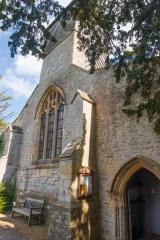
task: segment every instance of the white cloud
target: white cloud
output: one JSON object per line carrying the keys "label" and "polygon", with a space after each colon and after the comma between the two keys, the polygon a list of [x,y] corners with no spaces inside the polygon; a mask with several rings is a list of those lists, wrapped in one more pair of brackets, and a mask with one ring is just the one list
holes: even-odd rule
{"label": "white cloud", "polygon": [[18,54],[15,58],[11,67],[7,67],[0,82],[0,89],[5,90],[7,89],[11,95],[15,98],[18,98],[22,96],[26,98],[28,98],[31,94],[38,83],[42,64],[42,60],[38,60],[34,57],[30,55],[26,57],[19,55]]}
{"label": "white cloud", "polygon": [[8,67],[5,74],[0,82],[0,88],[3,89],[11,91],[11,95],[15,98],[17,98],[23,96],[26,98],[28,98],[30,96],[38,82],[36,78],[31,80],[27,78],[19,77],[17,77],[14,73],[14,69],[9,69]]}
{"label": "white cloud", "polygon": [[40,74],[42,64],[42,60],[38,60],[33,56],[29,55],[25,57],[26,56],[18,55],[15,58],[14,67],[15,65],[15,70],[16,74],[21,75],[32,76],[30,77],[35,76],[39,76]]}

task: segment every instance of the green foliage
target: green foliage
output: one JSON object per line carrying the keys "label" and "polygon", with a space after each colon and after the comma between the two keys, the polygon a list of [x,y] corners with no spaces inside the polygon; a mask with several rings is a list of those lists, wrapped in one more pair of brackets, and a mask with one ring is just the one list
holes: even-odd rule
{"label": "green foliage", "polygon": [[0,182],[0,213],[2,213],[6,205],[6,203],[4,195],[5,188],[3,184]]}
{"label": "green foliage", "polygon": [[11,29],[13,30],[9,40],[8,45],[10,48],[12,58],[17,53],[17,49],[21,47],[21,54],[24,55],[28,54],[30,52],[34,55],[38,57],[43,57],[43,51],[46,45],[48,39],[53,38],[49,31],[47,31],[46,25],[48,24],[51,17],[56,16],[60,13],[61,9],[62,9],[58,2],[51,0],[45,0],[41,1],[31,0],[22,1],[16,0],[2,0],[0,3],[0,19],[2,22],[0,29],[4,31]]}
{"label": "green foliage", "polygon": [[[6,109],[10,106],[9,101],[13,99],[12,98],[11,96],[6,96],[5,92],[0,92],[0,156],[1,156],[3,149],[3,137],[2,132],[6,129],[7,125],[7,119],[8,119],[12,116],[15,114],[12,112],[10,114],[6,115],[5,114]],[[1,80],[1,75],[0,78]]]}
{"label": "green foliage", "polygon": [[11,211],[12,207],[12,204],[15,199],[15,187],[14,185],[9,182],[11,181],[6,181],[6,183],[5,184],[1,183],[0,184],[0,211],[1,213],[5,211]]}
{"label": "green foliage", "polygon": [[[6,124],[7,119],[9,119],[12,115],[13,117],[13,112],[9,113],[11,114],[6,115],[4,114],[7,108],[10,106],[9,101],[13,99],[11,96],[7,96],[6,93],[7,92],[0,92],[0,134],[2,133],[7,126],[7,122]],[[2,141],[2,136],[0,136],[0,151],[1,153]],[[1,80],[1,75],[0,78]]]}
{"label": "green foliage", "polygon": [[[126,80],[126,86],[124,98],[123,111],[125,113],[129,116],[135,116],[138,122],[143,115],[144,111],[147,113],[149,121],[155,121],[155,130],[157,134],[160,134],[160,97],[159,89],[160,85],[160,76],[159,72],[160,68],[160,26],[159,22],[160,10],[160,0],[151,0],[147,1],[143,0],[139,1],[116,1],[110,0],[108,1],[96,0],[76,1],[71,11],[74,18],[80,21],[78,33],[79,41],[79,48],[85,50],[90,63],[91,73],[93,73],[95,69],[95,65],[101,54],[106,54],[106,69],[112,68],[117,82],[121,82],[121,79]],[[139,102],[135,104],[135,94],[137,99],[137,95],[138,93]],[[127,50],[130,45],[131,51]]]}
{"label": "green foliage", "polygon": [[5,92],[0,92],[0,133],[5,129],[7,125],[5,121],[5,120],[9,118],[13,113],[10,114],[6,116],[4,116],[4,113],[6,110],[10,105],[8,101],[12,100],[12,97],[11,96],[7,96],[6,97]]}
{"label": "green foliage", "polygon": [[[138,1],[132,0],[128,1],[124,0],[82,0],[84,1],[73,0],[69,7],[70,14],[75,19],[79,20],[78,36],[79,40],[79,50],[84,49],[85,53],[89,60],[90,66],[90,73],[94,73],[96,62],[103,53],[106,57],[106,70],[112,67],[117,83],[122,79],[126,79],[126,85],[123,110],[127,115],[136,116],[138,121],[145,111],[148,115],[149,121],[155,121],[155,131],[160,135],[160,115],[159,94],[160,76],[159,78],[160,58],[160,26],[159,22],[160,10],[160,0],[142,0]],[[24,55],[30,52],[34,55],[39,57],[43,57],[43,51],[49,38],[55,41],[45,26],[51,17],[56,17],[60,12],[61,22],[64,28],[68,9],[63,9],[57,2],[50,0],[38,1],[32,0],[28,1],[10,0],[2,0],[0,4],[0,15],[1,25],[0,29],[4,31],[11,29],[13,30],[9,42],[12,58],[17,53],[17,49],[21,47],[21,54]],[[134,104],[134,97],[137,93],[139,97],[139,103]],[[130,45],[131,51],[127,50]]]}

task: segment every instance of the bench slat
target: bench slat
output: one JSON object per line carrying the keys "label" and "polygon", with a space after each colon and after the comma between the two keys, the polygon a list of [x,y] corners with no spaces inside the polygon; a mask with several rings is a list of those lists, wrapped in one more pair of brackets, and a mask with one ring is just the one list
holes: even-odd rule
{"label": "bench slat", "polygon": [[[23,214],[24,215],[29,216],[31,211],[30,209],[24,208],[13,208],[13,211],[19,213]],[[36,215],[40,215],[41,213],[41,212],[33,210],[32,209],[32,214]]]}
{"label": "bench slat", "polygon": [[16,208],[18,207],[13,207],[12,210],[12,219],[13,217],[14,212],[16,212],[22,214],[22,216],[24,215],[29,217],[28,224],[30,227],[30,222],[32,214],[33,215],[40,215],[40,222],[41,224],[43,210],[44,208],[45,201],[42,199],[43,200],[35,199],[27,197],[24,203],[24,207]]}
{"label": "bench slat", "polygon": [[44,204],[44,200],[43,199],[41,200],[27,197],[26,200],[27,200],[31,202],[39,203]]}

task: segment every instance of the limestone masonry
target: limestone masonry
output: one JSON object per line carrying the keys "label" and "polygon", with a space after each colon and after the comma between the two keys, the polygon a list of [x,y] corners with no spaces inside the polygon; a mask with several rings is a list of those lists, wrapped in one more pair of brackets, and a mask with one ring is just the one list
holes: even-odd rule
{"label": "limestone masonry", "polygon": [[[43,62],[39,84],[33,92],[18,118],[13,123],[4,133],[4,151],[0,163],[0,173],[1,181],[12,178],[12,183],[16,181],[17,199],[21,200],[28,196],[46,200],[44,218],[45,222],[49,224],[48,237],[53,240],[90,240],[131,240],[137,230],[138,237],[142,232],[160,235],[160,229],[158,225],[160,221],[160,137],[156,135],[146,116],[140,119],[139,124],[133,119],[127,117],[122,111],[124,87],[124,82],[115,83],[112,70],[98,69],[91,75],[84,64],[86,60],[83,52],[79,52],[77,48],[77,38],[73,22],[59,40],[57,45],[51,46]],[[61,154],[48,158],[38,159],[38,153],[40,146],[39,139],[43,137],[40,121],[43,107],[48,95],[56,90],[63,98],[62,103],[64,107],[63,117],[62,136],[59,141],[54,138],[52,152],[58,145],[62,140],[62,149]],[[79,178],[87,179],[80,171],[86,168],[90,180],[93,176],[93,183],[89,181],[86,185]],[[89,196],[85,193],[87,185]],[[57,137],[61,130],[57,130]]]}

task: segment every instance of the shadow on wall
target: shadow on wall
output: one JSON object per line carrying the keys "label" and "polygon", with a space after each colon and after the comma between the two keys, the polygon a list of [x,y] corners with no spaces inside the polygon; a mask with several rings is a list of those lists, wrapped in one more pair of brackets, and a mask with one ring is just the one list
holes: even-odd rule
{"label": "shadow on wall", "polygon": [[76,226],[78,227],[73,228],[72,234],[73,238],[73,239],[77,239],[86,240],[92,239],[98,240],[100,236],[99,235],[100,230],[99,221],[100,205],[98,201],[94,199],[95,200],[89,199],[85,199],[87,200],[81,200],[81,206],[80,206],[76,208],[72,208],[72,212],[71,216],[72,216],[71,222],[71,226],[77,225]]}
{"label": "shadow on wall", "polygon": [[[90,140],[89,149],[88,162],[88,166],[95,172],[93,185],[94,189],[94,193],[93,197],[84,198],[78,199],[77,204],[73,203],[72,202],[71,215],[71,221],[72,235],[73,239],[75,239],[90,240],[88,239],[96,240],[100,239],[100,203],[98,199],[97,184],[98,184],[97,179],[97,173],[96,150],[96,140],[95,133],[96,135],[95,126],[95,108],[92,108],[91,118],[90,133],[90,137],[89,142]],[[86,133],[89,129],[86,129],[87,125],[87,120],[85,117],[85,113],[83,116],[83,140],[80,148],[76,150],[76,155],[74,163],[76,166],[77,167],[73,168],[73,173],[76,173],[72,182],[76,181],[77,177],[77,172],[84,167],[83,164],[82,160],[83,158],[84,150],[83,150],[86,145],[85,141],[86,137]]]}

